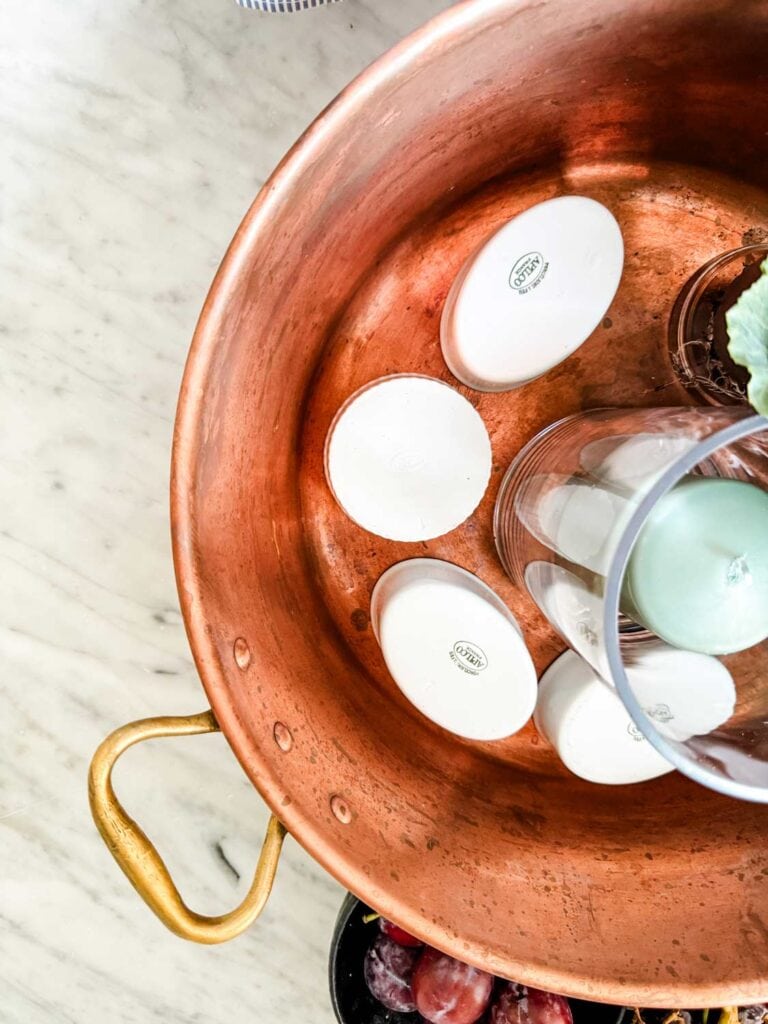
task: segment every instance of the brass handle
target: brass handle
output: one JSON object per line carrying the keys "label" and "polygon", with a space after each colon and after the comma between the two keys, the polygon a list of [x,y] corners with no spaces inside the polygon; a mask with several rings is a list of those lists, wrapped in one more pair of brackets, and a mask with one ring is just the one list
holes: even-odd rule
{"label": "brass handle", "polygon": [[89,799],[93,818],[109,850],[140,896],[167,927],[182,938],[207,944],[224,942],[239,935],[261,914],[271,891],[286,831],[274,814],[270,820],[252,885],[243,902],[231,912],[215,917],[203,916],[189,909],[183,901],[162,859],[154,846],[139,826],[125,811],[114,792],[111,779],[112,770],[119,757],[133,744],[152,738],[201,734],[219,731],[212,710],[195,715],[149,718],[124,725],[106,738],[94,753],[89,772]]}

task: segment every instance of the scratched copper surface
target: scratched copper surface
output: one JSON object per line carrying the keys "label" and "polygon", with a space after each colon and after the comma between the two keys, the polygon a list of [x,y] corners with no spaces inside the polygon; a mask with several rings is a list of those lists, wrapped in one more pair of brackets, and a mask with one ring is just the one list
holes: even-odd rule
{"label": "scratched copper surface", "polygon": [[[496,588],[519,618],[541,670],[561,647],[529,600],[505,578],[493,550],[490,513],[508,460],[539,428],[579,408],[686,403],[667,362],[667,317],[680,286],[705,259],[768,227],[765,54],[768,43],[768,5],[762,0],[590,0],[574,3],[468,0],[426,26],[353,83],[304,136],[257,198],[221,267],[199,323],[182,388],[175,438],[172,502],[176,567],[190,640],[211,705],[247,773],[296,838],[354,893],[439,947],[505,976],[586,998],[641,1005],[688,1006],[757,1001],[768,996],[768,809],[717,796],[677,776],[629,788],[595,787],[568,775],[532,727],[499,744],[466,743],[429,724],[404,702],[385,670],[368,621],[369,593],[380,571],[398,559],[428,553],[463,564]],[[334,411],[356,387],[387,372],[418,371],[450,380],[437,344],[441,303],[462,260],[494,227],[535,201],[564,192],[591,195],[611,207],[625,234],[627,270],[606,320],[575,355],[536,383],[502,396],[461,391],[479,408],[493,438],[494,470],[488,494],[472,518],[452,534],[421,546],[385,542],[353,526],[333,503],[322,473],[322,444]],[[234,638],[245,637],[253,656],[243,671],[231,655]],[[277,743],[277,722],[293,736],[291,745]]]}

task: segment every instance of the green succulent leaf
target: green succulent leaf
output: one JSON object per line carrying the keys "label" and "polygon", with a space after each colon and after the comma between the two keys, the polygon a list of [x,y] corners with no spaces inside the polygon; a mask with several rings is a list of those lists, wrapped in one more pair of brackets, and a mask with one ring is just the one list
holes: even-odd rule
{"label": "green succulent leaf", "polygon": [[761,277],[748,289],[742,293],[738,300],[726,313],[726,322],[729,339],[728,350],[734,362],[746,368],[749,372],[748,397],[754,408],[763,415],[768,415],[768,258],[761,265]]}

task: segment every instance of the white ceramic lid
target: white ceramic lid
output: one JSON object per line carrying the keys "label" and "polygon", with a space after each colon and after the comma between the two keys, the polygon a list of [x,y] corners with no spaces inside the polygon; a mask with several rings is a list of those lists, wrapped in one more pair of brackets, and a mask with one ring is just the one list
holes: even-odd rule
{"label": "white ceramic lid", "polygon": [[603,619],[604,615],[603,598],[589,589],[585,582],[570,571],[554,563],[538,560],[528,564],[525,571],[526,586],[534,600],[570,647],[590,664],[605,679],[611,674],[605,650]]}
{"label": "white ceramic lid", "polygon": [[659,432],[630,435],[616,435],[596,440],[585,445],[580,452],[580,466],[594,479],[625,491],[632,497],[652,486],[662,473],[697,444],[696,440],[685,436]]}
{"label": "white ceramic lid", "polygon": [[352,396],[339,411],[327,436],[325,458],[327,480],[339,504],[359,526],[384,538],[400,541],[421,541],[440,536],[459,526],[475,509],[485,493],[491,473],[491,445],[485,425],[474,407],[457,391],[439,380],[417,375],[395,375],[372,382]]}
{"label": "white ceramic lid", "polygon": [[536,700],[536,671],[516,620],[495,592],[471,573],[448,562],[424,557],[399,563],[385,572],[376,584],[371,601],[371,621],[389,671],[405,696],[427,717],[449,731],[472,740],[499,740],[516,732],[530,719]]}
{"label": "white ceramic lid", "polygon": [[634,723],[615,690],[598,676],[587,662],[572,651],[567,651],[557,659],[544,674],[540,682],[535,714],[535,722],[538,730],[555,748],[566,767],[576,775],[590,782],[616,785],[642,782],[665,774],[673,770],[673,766],[664,759],[646,739]]}
{"label": "white ceramic lid", "polygon": [[448,295],[441,320],[441,340],[444,357],[451,372],[466,385],[484,391],[506,391],[543,374],[572,354],[600,324],[617,290],[623,267],[623,243],[620,229],[612,213],[598,201],[582,196],[563,196],[537,204],[515,217],[492,236],[462,267]]}
{"label": "white ceramic lid", "polygon": [[706,654],[678,649],[659,640],[627,649],[624,655],[625,669],[633,694],[658,731],[668,739],[684,742],[694,736],[706,735],[724,724],[733,714],[736,703],[736,687],[730,671],[718,658]]}
{"label": "white ceramic lid", "polygon": [[558,474],[531,475],[526,482],[526,500],[517,503],[516,511],[526,528],[547,547],[563,556],[567,560],[601,575],[607,575],[617,542],[635,506],[624,497],[589,481]]}

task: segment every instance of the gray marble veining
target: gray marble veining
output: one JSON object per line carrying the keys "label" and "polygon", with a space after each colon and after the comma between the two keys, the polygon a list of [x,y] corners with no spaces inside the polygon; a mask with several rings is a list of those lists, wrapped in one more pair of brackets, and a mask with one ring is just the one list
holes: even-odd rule
{"label": "gray marble veining", "polygon": [[[251,13],[226,0],[69,0],[4,0],[0,14],[0,682],[0,1021],[4,1024],[114,1024],[329,1021],[325,955],[342,890],[289,840],[270,907],[252,932],[225,947],[199,948],[168,935],[138,899],[103,847],[90,821],[85,786],[87,763],[98,741],[117,724],[146,715],[202,710],[206,703],[187,649],[173,582],[167,506],[169,454],[176,395],[189,339],[211,277],[240,219],[264,178],[308,122],[358,70],[417,24],[448,5],[448,0],[353,0],[302,14],[280,16]],[[126,805],[154,839],[191,904],[212,914],[235,904],[249,883],[267,815],[220,736],[144,745],[126,755],[115,776]]]}

